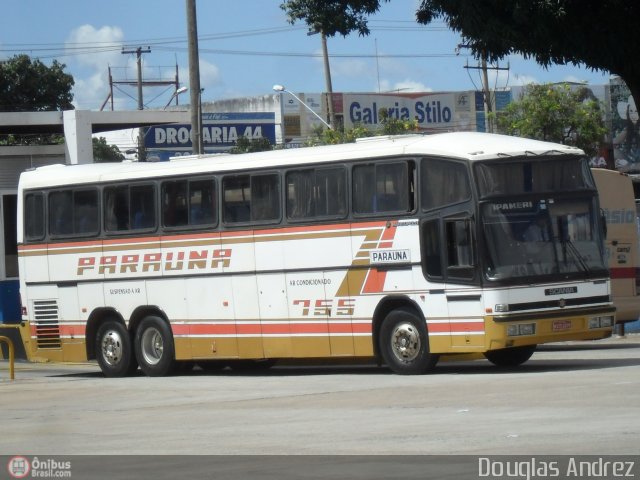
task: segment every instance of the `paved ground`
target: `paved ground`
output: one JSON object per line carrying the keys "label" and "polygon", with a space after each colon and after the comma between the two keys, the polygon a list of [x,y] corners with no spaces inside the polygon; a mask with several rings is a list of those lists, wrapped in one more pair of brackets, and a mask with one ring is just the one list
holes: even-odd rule
{"label": "paved ground", "polygon": [[18,363],[15,382],[8,381],[8,361],[0,361],[0,455],[143,454],[564,454],[638,454],[640,434],[640,334],[602,341],[544,346],[525,365],[516,370],[498,370],[485,360],[441,363],[432,375],[406,377],[394,375],[385,369],[367,365],[323,367],[278,366],[263,372],[195,372],[167,378],[134,377],[121,379],[105,379],[95,364],[71,365]]}

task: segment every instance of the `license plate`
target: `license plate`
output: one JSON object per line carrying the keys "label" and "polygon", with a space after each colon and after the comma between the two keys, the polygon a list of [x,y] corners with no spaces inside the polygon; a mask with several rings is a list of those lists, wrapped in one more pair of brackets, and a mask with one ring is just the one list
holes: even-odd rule
{"label": "license plate", "polygon": [[570,320],[555,320],[557,321],[553,321],[552,328],[554,332],[562,331],[570,329],[572,324]]}

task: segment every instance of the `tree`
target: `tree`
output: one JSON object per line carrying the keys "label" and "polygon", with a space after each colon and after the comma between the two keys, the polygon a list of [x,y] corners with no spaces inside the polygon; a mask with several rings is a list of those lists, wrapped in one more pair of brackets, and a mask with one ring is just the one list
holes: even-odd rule
{"label": "tree", "polygon": [[125,158],[116,145],[109,145],[104,137],[97,138],[93,137],[92,139],[93,147],[93,152],[94,162],[98,163],[105,162],[121,162]]}
{"label": "tree", "polygon": [[590,156],[595,156],[607,130],[604,124],[602,111],[597,100],[586,86],[572,89],[569,85],[533,84],[526,87],[525,92],[521,99],[513,101],[497,117],[499,130],[503,133],[576,146],[582,149]]}
{"label": "tree", "polygon": [[[64,72],[65,65],[54,60],[51,66],[47,67],[39,60],[32,61],[28,55],[17,55],[7,61],[0,61],[0,112],[21,112],[69,110],[75,108],[72,104],[73,97],[71,90],[74,84],[73,77]],[[65,140],[62,135],[36,134],[30,135],[9,135],[0,140],[0,144],[12,145],[59,144]]]}
{"label": "tree", "polygon": [[382,124],[382,131],[377,135],[394,135],[415,133],[418,129],[418,121],[415,119],[397,119],[389,115],[389,111],[385,109],[380,109],[379,112],[380,123]]}
{"label": "tree", "polygon": [[378,113],[382,126],[377,129],[370,129],[363,125],[359,124],[350,129],[345,130],[341,129],[325,129],[321,127],[316,128],[307,143],[309,146],[341,144],[354,142],[359,138],[386,135],[394,135],[415,133],[418,128],[418,122],[414,119],[408,120],[397,119],[389,115],[388,109],[380,109]]}
{"label": "tree", "polygon": [[230,149],[229,153],[234,154],[246,153],[264,151],[272,150],[273,147],[267,138],[263,137],[249,139],[248,137],[243,136],[239,136],[234,147]]}
{"label": "tree", "polygon": [[12,58],[0,63],[0,111],[7,112],[46,111],[69,110],[74,108],[72,104],[73,97],[71,90],[74,84],[73,77],[64,72],[65,65],[54,60],[51,66],[47,67],[39,60],[32,61],[28,55],[17,55]]}
{"label": "tree", "polygon": [[[441,18],[455,31],[460,33],[464,42],[478,58],[485,56],[490,61],[496,61],[510,54],[521,54],[526,58],[532,58],[541,65],[547,67],[553,64],[583,64],[592,69],[606,71],[620,76],[628,86],[637,104],[640,105],[640,63],[633,60],[640,49],[640,35],[636,34],[636,19],[640,17],[640,3],[635,0],[440,0],[421,0],[416,13],[417,22],[427,24]],[[329,37],[338,33],[345,36],[356,30],[361,35],[368,35],[367,16],[377,12],[384,0],[287,0],[280,5],[292,23],[302,19],[313,29],[322,31]]]}

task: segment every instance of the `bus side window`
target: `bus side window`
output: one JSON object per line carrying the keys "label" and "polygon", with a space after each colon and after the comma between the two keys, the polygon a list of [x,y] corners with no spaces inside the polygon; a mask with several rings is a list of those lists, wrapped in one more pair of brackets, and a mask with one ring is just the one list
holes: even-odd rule
{"label": "bus side window", "polygon": [[423,210],[428,210],[465,201],[471,198],[471,192],[469,174],[465,165],[455,162],[428,158],[424,158],[421,162],[421,201]]}
{"label": "bus side window", "polygon": [[48,209],[49,213],[49,233],[52,235],[67,235],[73,233],[73,225],[72,216],[73,212],[72,197],[72,190],[64,190],[66,191],[53,192],[49,194],[49,205]]}
{"label": "bus side window", "polygon": [[83,235],[94,234],[98,234],[99,226],[98,193],[96,189],[91,190],[85,190],[75,191],[73,195],[73,207],[74,225],[73,227],[74,233]]}
{"label": "bus side window", "polygon": [[155,189],[153,185],[138,185],[130,187],[130,196],[131,216],[130,223],[134,229],[148,229],[155,226]]}
{"label": "bus side window", "polygon": [[473,262],[472,234],[471,221],[468,219],[453,219],[445,221],[445,229],[447,253],[447,262],[448,276],[453,277],[471,279],[474,275]]}
{"label": "bus side window", "polygon": [[105,229],[108,231],[120,231],[129,229],[129,206],[128,187],[110,187],[105,189]]}
{"label": "bus side window", "polygon": [[410,162],[400,161],[380,164],[356,165],[353,170],[353,188],[354,196],[353,203],[355,212],[364,214],[371,213],[398,212],[407,212],[414,209],[413,200],[414,196],[412,179],[413,175],[409,170]]}
{"label": "bus side window", "polygon": [[287,197],[287,217],[291,219],[303,219],[315,216],[315,204],[313,196],[314,190],[314,170],[310,169],[302,171],[291,171],[286,173]]}
{"label": "bus side window", "polygon": [[375,176],[375,165],[358,165],[353,168],[353,209],[355,213],[373,213],[377,211],[376,185]]}
{"label": "bus side window", "polygon": [[347,193],[346,170],[342,167],[334,167],[336,168],[316,169],[315,191],[314,189],[316,216],[335,216],[340,217],[345,215],[347,210]]}
{"label": "bus side window", "polygon": [[251,178],[251,221],[261,221],[276,220],[280,218],[280,201],[279,176],[276,174],[268,174],[264,175],[253,175]]}
{"label": "bus side window", "polygon": [[186,201],[187,191],[187,181],[167,181],[162,183],[161,192],[162,190],[162,213],[163,225],[167,227],[174,227],[187,225],[188,221],[188,214]]}
{"label": "bus side window", "polygon": [[24,223],[24,227],[25,239],[30,241],[37,240],[41,240],[44,236],[45,231],[44,224],[44,194],[40,193],[30,193],[25,196]]}
{"label": "bus side window", "polygon": [[332,167],[328,168],[318,168],[290,171],[286,173],[287,217],[294,220],[328,216],[341,217],[345,215],[347,210],[346,181],[346,170],[342,167]]}
{"label": "bus side window", "polygon": [[223,219],[225,223],[237,223],[248,222],[250,219],[250,206],[251,198],[250,179],[249,175],[240,175],[236,176],[228,176],[223,179]]}
{"label": "bus side window", "polygon": [[189,225],[208,225],[215,224],[217,220],[216,196],[215,195],[216,190],[214,180],[210,179],[189,182]]}
{"label": "bus side window", "polygon": [[440,223],[438,219],[434,219],[424,223],[422,229],[422,249],[424,253],[424,266],[427,276],[432,277],[443,277],[440,242]]}

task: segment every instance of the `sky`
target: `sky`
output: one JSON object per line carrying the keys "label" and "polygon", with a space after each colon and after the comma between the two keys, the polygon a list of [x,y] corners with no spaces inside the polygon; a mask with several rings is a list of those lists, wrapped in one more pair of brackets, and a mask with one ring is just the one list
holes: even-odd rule
{"label": "sky", "polygon": [[[109,66],[114,81],[136,81],[136,55],[122,52],[149,47],[150,52],[142,55],[144,80],[174,80],[177,65],[180,85],[189,87],[186,0],[24,0],[16,1],[2,0],[5,8],[0,19],[0,61],[24,53],[49,65],[54,59],[66,65],[65,71],[74,77],[74,104],[77,109],[99,110],[109,94]],[[293,92],[326,92],[320,35],[308,35],[305,23],[290,25],[279,6],[282,0],[196,0],[200,59],[200,78],[203,102],[270,94],[274,84],[281,84]],[[347,37],[338,36],[327,39],[333,92],[369,92],[456,91],[481,89],[480,70],[474,69],[479,63],[464,49],[456,49],[462,40],[441,22],[425,26],[415,23],[415,14],[419,0],[394,0],[382,4],[380,11],[370,18],[370,35],[362,38],[355,33]],[[609,74],[568,66],[556,66],[546,70],[533,61],[513,55],[496,65],[506,70],[489,70],[492,89],[534,83],[570,81],[601,85],[608,83]],[[176,87],[166,86],[143,89],[144,108],[163,108],[171,98]],[[115,110],[137,109],[137,88],[117,83],[114,93]],[[178,99],[184,104],[189,103],[189,92],[184,92]]]}

